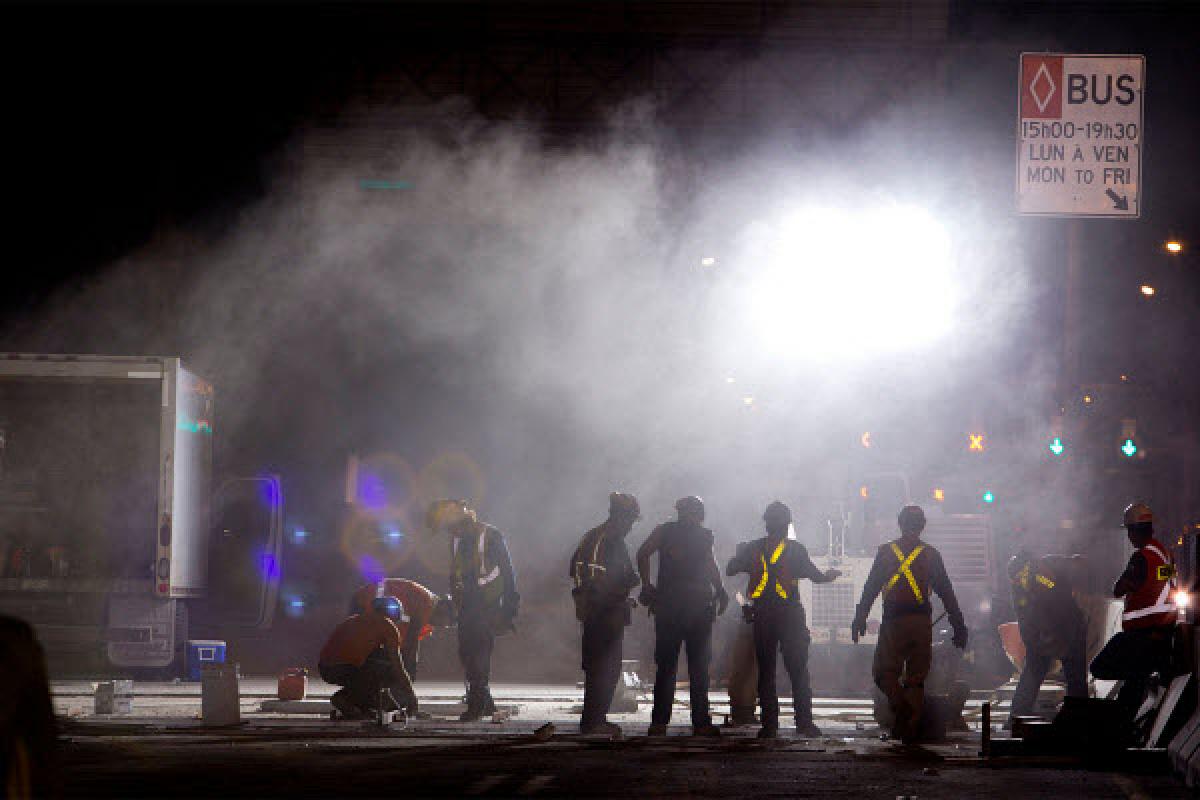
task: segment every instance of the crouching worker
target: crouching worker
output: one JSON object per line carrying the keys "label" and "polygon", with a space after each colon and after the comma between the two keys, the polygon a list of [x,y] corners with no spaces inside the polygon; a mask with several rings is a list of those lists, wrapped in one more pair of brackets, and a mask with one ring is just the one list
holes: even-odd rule
{"label": "crouching worker", "polygon": [[384,700],[384,712],[401,708],[411,713],[416,713],[416,697],[400,654],[402,639],[395,622],[403,613],[403,605],[395,596],[374,598],[369,611],[352,615],[336,627],[321,651],[318,670],[323,680],[331,684],[342,686],[331,698],[333,708],[348,719],[359,719],[379,710],[381,690],[388,690],[389,697]]}
{"label": "crouching worker", "polygon": [[395,597],[400,601],[402,610],[394,621],[401,638],[401,656],[410,680],[416,680],[420,643],[433,634],[437,627],[449,627],[454,624],[452,608],[447,599],[438,595],[416,581],[402,578],[387,578],[377,583],[368,583],[358,589],[353,596],[350,613],[364,613],[370,610],[373,602],[380,597]]}

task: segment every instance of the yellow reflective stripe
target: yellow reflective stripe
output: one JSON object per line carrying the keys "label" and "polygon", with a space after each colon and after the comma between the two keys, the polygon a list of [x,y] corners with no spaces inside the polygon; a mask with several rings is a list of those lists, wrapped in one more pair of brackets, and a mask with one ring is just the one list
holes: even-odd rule
{"label": "yellow reflective stripe", "polygon": [[787,540],[783,539],[774,551],[771,560],[771,564],[777,563],[785,548]]}
{"label": "yellow reflective stripe", "polygon": [[[759,583],[751,595],[751,599],[756,599],[760,597],[765,589],[768,581],[768,562],[764,555],[760,553],[760,559],[762,563],[762,577]],[[787,542],[785,538],[777,546],[773,552],[770,561],[771,564],[776,564],[784,552]],[[775,585],[775,590],[778,596],[784,599],[788,598],[786,591],[777,579]]]}
{"label": "yellow reflective stripe", "polygon": [[910,569],[911,565],[923,550],[923,545],[917,546],[906,558],[898,546],[893,542],[891,546],[893,552],[900,564],[898,569],[889,582],[886,590],[891,590],[902,574],[907,580],[918,604],[924,602],[922,594],[915,578]]}
{"label": "yellow reflective stripe", "polygon": [[762,593],[766,586],[768,579],[768,569],[765,557],[759,555],[762,562],[762,577],[756,588],[751,595],[752,599],[756,599],[761,596]]}
{"label": "yellow reflective stripe", "polygon": [[1056,585],[1054,581],[1050,579],[1045,576],[1039,574],[1036,578],[1037,582],[1043,585],[1048,589],[1053,589]]}

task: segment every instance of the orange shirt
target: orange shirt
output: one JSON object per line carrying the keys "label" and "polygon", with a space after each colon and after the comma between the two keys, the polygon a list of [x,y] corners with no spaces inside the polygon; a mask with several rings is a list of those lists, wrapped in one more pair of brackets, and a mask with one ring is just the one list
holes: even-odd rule
{"label": "orange shirt", "polygon": [[379,613],[354,614],[338,625],[331,634],[320,654],[319,663],[328,665],[339,664],[348,664],[360,667],[376,649],[383,646],[393,653],[399,649],[402,640],[396,625],[386,617]]}
{"label": "orange shirt", "polygon": [[[383,596],[397,596],[404,608],[404,614],[409,620],[397,620],[395,624],[400,633],[402,643],[406,640],[410,627],[418,630],[418,641],[426,638],[435,630],[429,623],[435,605],[433,593],[422,585],[412,580],[396,578],[388,578],[383,581]],[[378,584],[366,584],[355,592],[355,604],[358,609],[369,610],[373,598],[377,596]]]}

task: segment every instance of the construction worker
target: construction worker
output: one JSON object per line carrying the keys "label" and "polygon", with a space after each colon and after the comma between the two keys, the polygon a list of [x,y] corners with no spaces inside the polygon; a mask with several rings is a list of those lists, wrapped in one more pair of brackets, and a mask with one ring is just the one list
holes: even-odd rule
{"label": "construction worker", "polygon": [[1010,560],[1008,567],[1013,603],[1026,653],[1022,671],[1011,705],[1009,727],[1015,717],[1031,714],[1041,683],[1055,660],[1061,660],[1066,684],[1066,694],[1070,697],[1088,697],[1086,666],[1086,620],[1073,595],[1073,575],[1076,565],[1083,559],[1051,556],[1036,558],[1023,549]]}
{"label": "construction worker", "polygon": [[1129,540],[1135,549],[1123,573],[1113,587],[1113,597],[1124,598],[1122,630],[1114,635],[1091,663],[1091,673],[1096,679],[1124,681],[1117,700],[1131,715],[1135,715],[1144,697],[1149,677],[1157,672],[1162,679],[1170,679],[1172,640],[1178,612],[1170,594],[1174,587],[1175,569],[1167,548],[1154,538],[1152,509],[1142,503],[1133,503],[1124,510],[1123,521]]}
{"label": "construction worker", "polygon": [[449,594],[458,624],[458,651],[467,684],[466,709],[459,719],[464,722],[475,721],[496,711],[489,684],[491,659],[496,635],[513,631],[519,603],[515,574],[504,537],[499,530],[478,520],[477,513],[461,500],[444,500],[433,503],[427,513],[426,526],[436,532],[444,531],[451,537]]}
{"label": "construction worker", "polygon": [[620,728],[606,719],[621,672],[623,629],[631,623],[632,602],[628,593],[639,584],[624,540],[641,514],[635,496],[615,491],[609,495],[609,513],[605,522],[587,532],[572,556],[569,573],[574,582],[572,593],[576,607],[576,616],[582,624],[582,668],[585,674],[584,701],[580,727],[582,733],[621,736]]}
{"label": "construction worker", "polygon": [[378,597],[373,599],[369,610],[353,614],[335,628],[319,654],[318,672],[327,683],[342,686],[331,698],[332,706],[347,719],[358,719],[379,708],[381,688],[391,693],[387,703],[416,714],[416,697],[400,654],[401,636],[394,621],[404,614],[403,606],[396,597]]}
{"label": "construction worker", "polygon": [[[699,497],[689,496],[676,501],[677,520],[658,525],[637,552],[637,563],[643,586],[641,601],[655,616],[656,643],[655,656],[657,666],[650,736],[665,736],[672,712],[680,648],[684,645],[687,655],[693,736],[720,736],[720,730],[712,724],[708,695],[713,626],[716,616],[724,613],[729,602],[715,558],[713,532],[702,525],[705,517],[704,503]],[[656,553],[658,557],[657,583],[650,581],[650,560]]]}
{"label": "construction worker", "polygon": [[816,583],[833,582],[841,573],[834,569],[822,572],[813,564],[804,545],[788,538],[792,520],[792,512],[783,502],[775,501],[768,506],[763,515],[767,537],[738,545],[735,557],[727,571],[732,574],[747,573],[751,575],[750,605],[744,609],[747,621],[753,624],[755,651],[758,667],[758,689],[762,724],[758,738],[777,738],[779,723],[779,703],[776,682],[777,653],[782,652],[792,687],[796,730],[800,736],[820,736],[820,731],[812,719],[812,693],[808,668],[808,652],[811,636],[807,627],[805,610],[800,602],[798,580],[804,577]]}
{"label": "construction worker", "polygon": [[906,743],[915,742],[918,737],[924,697],[924,682],[931,667],[933,623],[930,591],[937,592],[953,629],[952,645],[965,650],[968,638],[968,631],[941,556],[935,548],[919,541],[927,520],[921,507],[911,505],[903,508],[897,515],[901,538],[880,546],[864,586],[850,629],[854,643],[867,632],[867,618],[877,594],[883,592],[883,618],[872,666],[873,680],[886,697],[895,722],[892,730]]}
{"label": "construction worker", "polygon": [[403,608],[402,614],[395,622],[401,637],[401,655],[410,679],[415,680],[419,657],[420,642],[432,635],[436,627],[447,627],[452,624],[452,614],[448,602],[418,582],[401,578],[386,578],[381,581],[364,585],[355,592],[352,602],[352,613],[362,612],[370,608],[376,597],[393,596],[399,599]]}

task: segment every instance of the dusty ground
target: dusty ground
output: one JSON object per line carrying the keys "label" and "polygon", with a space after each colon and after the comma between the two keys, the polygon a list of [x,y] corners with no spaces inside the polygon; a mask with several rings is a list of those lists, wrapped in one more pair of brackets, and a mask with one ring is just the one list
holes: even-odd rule
{"label": "dusty ground", "polygon": [[[517,712],[505,722],[464,724],[452,721],[461,687],[447,684],[421,687],[422,702],[434,717],[383,730],[367,723],[333,722],[319,715],[264,714],[256,709],[274,692],[270,681],[242,681],[243,724],[231,729],[203,728],[197,685],[138,684],[131,714],[100,717],[91,714],[91,686],[80,682],[56,685],[56,706],[64,718],[63,772],[66,797],[169,797],[613,796],[634,793],[640,796],[939,798],[1165,798],[1190,796],[1171,775],[1135,775],[1047,765],[992,766],[978,759],[979,730],[956,735],[947,743],[911,752],[881,739],[865,700],[819,699],[817,717],[825,735],[818,739],[798,740],[790,734],[774,743],[754,740],[754,728],[736,729],[719,741],[697,741],[688,736],[686,694],[680,693],[672,736],[662,741],[644,738],[650,708],[644,703],[637,714],[613,715],[627,730],[621,742],[580,736],[573,711],[581,699],[575,687],[498,687],[497,702]],[[557,732],[549,742],[534,741],[533,730],[551,720]],[[309,699],[328,697],[328,687],[315,683]],[[718,713],[725,697],[714,692]],[[977,705],[967,716],[977,720]]]}

